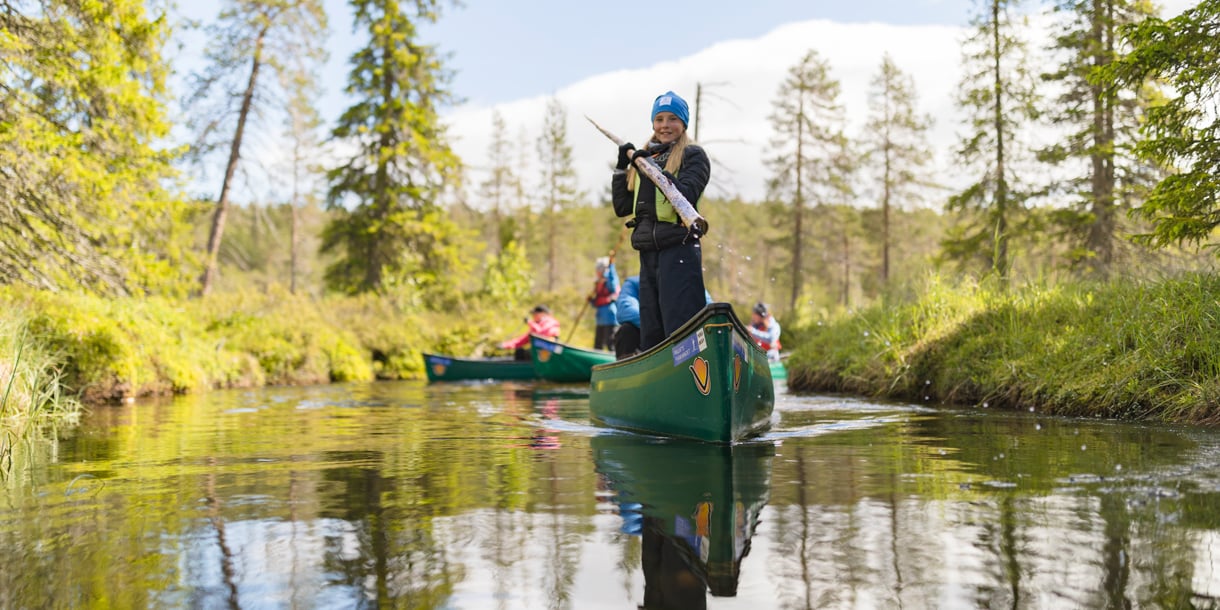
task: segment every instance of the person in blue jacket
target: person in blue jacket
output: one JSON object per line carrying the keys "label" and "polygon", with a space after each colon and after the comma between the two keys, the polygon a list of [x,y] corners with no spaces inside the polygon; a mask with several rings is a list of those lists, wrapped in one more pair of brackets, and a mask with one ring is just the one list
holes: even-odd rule
{"label": "person in blue jacket", "polygon": [[608,350],[612,348],[615,334],[618,324],[616,318],[616,300],[619,294],[619,282],[612,257],[603,257],[596,260],[596,278],[593,292],[588,299],[590,303],[596,310],[596,327],[594,345],[594,349],[601,350]]}
{"label": "person in blue jacket", "polygon": [[623,283],[616,304],[616,318],[618,329],[615,335],[615,351],[617,359],[622,359],[633,355],[639,351],[640,337],[639,284],[640,277],[636,275],[627,278]]}

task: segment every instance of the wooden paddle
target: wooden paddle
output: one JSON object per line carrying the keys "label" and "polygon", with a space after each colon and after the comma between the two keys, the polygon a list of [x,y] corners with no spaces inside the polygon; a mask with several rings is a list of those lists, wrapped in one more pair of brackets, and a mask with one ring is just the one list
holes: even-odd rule
{"label": "wooden paddle", "polygon": [[[695,233],[696,238],[707,233],[709,226],[707,221],[693,206],[670,180],[663,175],[663,170],[649,157],[639,157],[634,160],[635,167],[650,178],[665,195],[689,231]],[[596,128],[614,143],[620,146],[624,145],[624,140],[600,126],[589,116],[584,117]]]}

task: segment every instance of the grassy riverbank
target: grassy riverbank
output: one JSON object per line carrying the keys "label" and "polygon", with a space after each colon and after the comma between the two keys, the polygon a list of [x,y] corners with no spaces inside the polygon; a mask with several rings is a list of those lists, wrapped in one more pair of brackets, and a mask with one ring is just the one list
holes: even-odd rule
{"label": "grassy riverbank", "polygon": [[[1156,282],[1120,282],[1018,288],[1006,293],[984,286],[932,279],[910,301],[876,305],[819,323],[786,325],[784,342],[796,349],[789,363],[789,386],[795,391],[833,391],[935,404],[968,404],[1060,414],[1220,424],[1220,277],[1188,275]],[[524,305],[464,303],[444,312],[425,312],[383,297],[332,297],[317,299],[280,293],[225,294],[198,300],[110,299],[9,289],[0,294],[0,381],[10,386],[3,402],[4,429],[18,419],[75,412],[75,398],[87,404],[149,395],[197,392],[215,388],[421,377],[423,350],[468,355],[492,354],[498,341],[523,331]],[[564,319],[576,318],[580,295],[554,295],[548,300]],[[576,335],[574,343],[589,342],[591,331]]]}
{"label": "grassy riverbank", "polygon": [[[392,299],[368,296],[313,298],[280,293],[244,293],[219,295],[198,300],[175,301],[153,298],[105,299],[99,297],[7,289],[0,291],[0,324],[0,373],[12,366],[20,352],[55,355],[45,366],[57,372],[59,383],[51,384],[65,396],[78,396],[84,404],[124,400],[141,396],[196,392],[216,388],[422,377],[422,350],[467,354],[490,353],[498,341],[524,331],[524,309],[506,312],[504,305],[461,304],[444,313],[419,312],[417,307],[396,304]],[[18,327],[26,329],[26,351],[21,352],[13,346]],[[31,402],[24,397],[14,397],[13,404]]]}
{"label": "grassy riverbank", "polygon": [[1054,414],[1212,424],[1220,423],[1220,278],[1208,275],[1186,275],[1156,282],[1120,282],[1019,288],[1007,293],[974,284],[954,285],[933,278],[916,299],[907,303],[875,305],[834,320],[800,328],[801,344],[789,363],[791,389],[799,391],[835,391],[929,403],[973,404]]}

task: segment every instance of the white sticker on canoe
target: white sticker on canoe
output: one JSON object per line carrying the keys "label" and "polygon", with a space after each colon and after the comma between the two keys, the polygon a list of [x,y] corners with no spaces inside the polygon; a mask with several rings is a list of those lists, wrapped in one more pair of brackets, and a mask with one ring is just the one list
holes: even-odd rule
{"label": "white sticker on canoe", "polygon": [[687,337],[674,344],[671,350],[674,362],[674,366],[679,366],[691,358],[700,353],[707,348],[707,343],[704,331],[701,327],[695,334]]}

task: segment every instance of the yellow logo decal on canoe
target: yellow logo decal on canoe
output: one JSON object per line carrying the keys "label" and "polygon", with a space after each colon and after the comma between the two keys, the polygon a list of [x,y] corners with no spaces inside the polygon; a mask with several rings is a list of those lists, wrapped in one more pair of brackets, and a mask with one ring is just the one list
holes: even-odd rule
{"label": "yellow logo decal on canoe", "polygon": [[697,389],[704,395],[708,395],[710,391],[710,368],[708,362],[700,356],[695,358],[689,368],[693,375]]}
{"label": "yellow logo decal on canoe", "polygon": [[445,364],[439,362],[435,362],[432,366],[433,375],[438,377],[443,376],[447,368]]}
{"label": "yellow logo decal on canoe", "polygon": [[548,362],[551,357],[552,353],[551,351],[544,349],[539,349],[537,355],[539,361],[544,363]]}
{"label": "yellow logo decal on canoe", "polygon": [[734,392],[739,391],[742,371],[743,362],[739,354],[735,354],[733,364],[733,382]]}
{"label": "yellow logo decal on canoe", "polygon": [[713,507],[712,503],[707,501],[702,501],[696,507],[693,517],[695,521],[696,529],[696,535],[706,537],[710,536],[710,518],[712,513]]}

